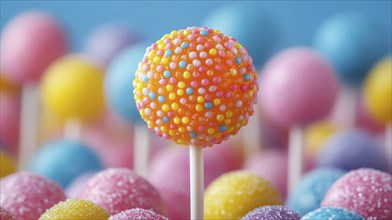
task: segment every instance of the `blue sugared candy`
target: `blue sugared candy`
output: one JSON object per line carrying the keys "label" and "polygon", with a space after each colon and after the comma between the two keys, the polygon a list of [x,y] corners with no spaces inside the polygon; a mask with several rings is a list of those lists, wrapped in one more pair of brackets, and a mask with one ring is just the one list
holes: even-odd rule
{"label": "blue sugared candy", "polygon": [[242,216],[241,220],[287,220],[299,220],[301,219],[301,215],[294,211],[289,208],[282,206],[262,206],[264,207],[257,208],[247,214],[243,217]]}
{"label": "blue sugared candy", "polygon": [[324,219],[329,220],[365,220],[363,217],[355,213],[342,208],[332,207],[326,207],[324,208],[320,208],[313,211],[305,215],[301,220],[315,220],[320,219],[320,220]]}

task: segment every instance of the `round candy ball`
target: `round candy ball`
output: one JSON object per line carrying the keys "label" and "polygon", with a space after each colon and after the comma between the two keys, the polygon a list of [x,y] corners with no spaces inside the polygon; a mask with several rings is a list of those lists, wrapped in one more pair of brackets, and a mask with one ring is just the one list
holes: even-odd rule
{"label": "round candy ball", "polygon": [[3,220],[14,220],[15,218],[11,213],[4,209],[5,208],[0,207],[0,219]]}
{"label": "round candy ball", "polygon": [[5,153],[1,148],[0,150],[0,178],[4,177],[15,172],[16,172],[17,168],[16,164],[10,156]]}
{"label": "round candy ball", "polygon": [[45,176],[61,185],[65,189],[75,178],[84,173],[102,169],[102,165],[97,155],[87,146],[83,143],[69,140],[57,140],[48,143],[43,146],[32,159],[29,170],[35,173]]}
{"label": "round candy ball", "polygon": [[11,154],[17,156],[19,149],[19,143],[20,121],[20,110],[21,112],[20,100],[16,97],[10,94],[2,93],[0,96],[0,138],[4,144],[4,148]]}
{"label": "round candy ball", "polygon": [[143,60],[139,64],[133,84],[136,103],[142,117],[147,123],[148,127],[158,135],[171,140],[179,144],[187,145],[191,144],[203,147],[211,146],[222,142],[238,132],[240,128],[248,123],[249,118],[253,113],[253,106],[256,102],[258,89],[257,82],[258,75],[252,63],[252,59],[248,54],[246,49],[233,38],[208,28],[191,27],[183,30],[175,31],[165,35],[159,40],[148,48]]}
{"label": "round candy ball", "polygon": [[107,220],[111,215],[104,209],[98,205],[90,201],[68,199],[65,201],[57,204],[46,211],[38,220],[61,220],[65,219],[80,220]]}
{"label": "round candy ball", "polygon": [[303,215],[302,220],[327,219],[330,220],[366,220],[362,217],[355,213],[342,208],[332,207],[326,207],[324,208],[320,208],[308,213],[304,216]]}
{"label": "round candy ball", "polygon": [[134,43],[138,40],[138,36],[134,33],[127,27],[119,24],[109,24],[99,27],[95,30],[88,36],[83,50],[85,55],[96,62],[98,64],[104,67],[110,64],[112,60],[120,51]]}
{"label": "round candy ball", "polygon": [[286,206],[294,210],[300,214],[303,215],[320,207],[322,201],[326,193],[333,183],[346,173],[343,170],[331,168],[326,168],[322,169],[316,169],[306,174],[297,185],[294,190],[289,196],[286,202]]}
{"label": "round candy ball", "polygon": [[354,212],[362,216],[366,219],[392,219],[392,177],[390,174],[380,171],[372,169],[359,169],[350,172],[343,176],[335,182],[327,192],[321,205],[323,207],[340,207]]}
{"label": "round candy ball", "polygon": [[332,68],[325,60],[311,49],[303,48],[293,48],[284,51],[272,58],[267,64],[262,73],[261,86],[264,90],[261,94],[261,99],[266,115],[277,124],[284,127],[302,126],[319,119],[327,115],[333,106],[338,92],[338,81]]}
{"label": "round candy ball", "polygon": [[115,215],[113,215],[107,220],[120,220],[139,219],[146,219],[163,220],[167,220],[169,219],[165,217],[154,212],[153,211],[139,208],[136,208],[132,209],[126,210]]}
{"label": "round candy ball", "polygon": [[240,219],[243,220],[272,220],[270,219],[277,220],[299,220],[301,219],[301,215],[300,215],[294,211],[286,207],[282,206],[265,206],[258,208],[250,212]]}
{"label": "round candy ball", "polygon": [[280,35],[277,25],[265,10],[260,10],[260,8],[244,4],[231,4],[214,11],[211,15],[207,17],[203,24],[204,26],[220,30],[224,33],[233,37],[243,44],[249,50],[249,54],[252,56],[254,63],[257,67],[261,66],[271,54],[277,45]]}
{"label": "round candy ball", "polygon": [[143,44],[138,44],[130,47],[119,53],[114,59],[109,66],[105,78],[105,94],[110,107],[114,109],[117,114],[131,123],[142,122],[140,114],[136,106],[134,98],[131,96],[133,89],[129,82],[135,79],[135,73],[138,68],[138,64],[143,57],[146,51],[147,45]]}
{"label": "round candy ball", "polygon": [[246,171],[233,171],[223,175],[211,183],[206,190],[204,197],[204,219],[239,219],[249,212],[261,206],[270,205],[282,205],[282,199],[277,190],[267,181],[262,178],[250,173]]}
{"label": "round candy ball", "polygon": [[123,168],[112,168],[100,172],[91,178],[79,195],[77,199],[87,200],[91,201],[103,207],[112,215],[113,215],[125,210],[135,208],[140,208],[152,210],[159,214],[163,213],[162,201],[159,193],[151,184],[131,170]]}
{"label": "round candy ball", "polygon": [[364,96],[369,110],[372,116],[379,121],[386,124],[392,122],[392,92],[392,76],[391,72],[392,68],[392,57],[388,57],[383,60],[376,65],[371,71],[369,76],[365,82],[364,92]]}
{"label": "round candy ball", "polygon": [[103,81],[103,71],[93,64],[81,57],[73,56],[67,56],[58,60],[49,67],[44,76],[41,83],[42,91],[42,102],[53,112],[65,119],[90,120],[95,118],[103,112],[105,103],[104,104]]}
{"label": "round candy ball", "polygon": [[385,34],[378,24],[365,15],[353,13],[340,13],[329,18],[323,23],[322,23],[316,32],[313,45],[315,49],[321,53],[334,67],[342,80],[351,85],[359,85],[364,80],[370,69],[374,64],[377,61],[386,53],[386,49],[384,45],[384,38]]}
{"label": "round candy ball", "polygon": [[62,189],[55,183],[41,176],[26,172],[19,172],[0,179],[0,206],[4,208],[8,211],[13,214],[16,219],[21,220],[25,220],[38,219],[42,213],[57,203],[66,199],[66,197]]}
{"label": "round candy ball", "polygon": [[325,145],[319,154],[315,164],[319,167],[337,167],[348,171],[365,167],[366,168],[372,168],[384,171],[390,171],[388,156],[385,154],[383,146],[375,136],[363,130],[349,130],[334,136],[325,143]]}
{"label": "round candy ball", "polygon": [[3,73],[11,80],[19,84],[26,83],[35,83],[39,81],[46,68],[55,60],[66,53],[68,47],[65,33],[59,23],[51,16],[44,12],[36,11],[31,11],[19,15],[9,22],[2,32],[1,39],[1,53],[0,60]]}

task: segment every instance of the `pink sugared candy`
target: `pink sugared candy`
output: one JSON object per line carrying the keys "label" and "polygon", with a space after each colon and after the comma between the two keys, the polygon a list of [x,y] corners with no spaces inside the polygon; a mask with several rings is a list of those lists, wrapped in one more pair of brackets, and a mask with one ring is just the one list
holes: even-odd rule
{"label": "pink sugared candy", "polygon": [[20,84],[28,82],[38,82],[45,69],[55,60],[66,53],[68,46],[66,36],[59,23],[51,16],[43,12],[35,11],[31,11],[22,14],[10,21],[2,32],[1,39],[1,54],[0,59],[2,72],[7,75],[8,78],[15,82]]}
{"label": "pink sugared candy", "polygon": [[60,186],[50,180],[38,175],[26,172],[19,172],[0,179],[0,206],[4,208],[14,215],[17,220],[26,220],[37,219],[48,209],[59,202],[65,200],[66,196]]}
{"label": "pink sugared candy", "polygon": [[139,208],[136,208],[132,209],[126,210],[115,215],[113,215],[107,220],[130,220],[128,219],[139,220],[149,219],[160,220],[167,220],[167,218],[154,212],[153,211]]}
{"label": "pink sugared candy", "polygon": [[13,220],[15,219],[13,215],[9,212],[3,208],[1,206],[0,209],[0,219],[3,220]]}
{"label": "pink sugared candy", "polygon": [[100,172],[91,178],[79,195],[78,199],[91,201],[103,207],[112,215],[113,215],[125,210],[135,208],[141,208],[151,210],[159,214],[163,214],[163,204],[159,192],[147,181],[129,169],[121,168],[112,168]]}
{"label": "pink sugared candy", "polygon": [[286,127],[301,126],[327,115],[333,106],[338,92],[338,81],[335,72],[329,64],[320,56],[310,49],[304,48],[292,48],[284,51],[272,58],[267,64],[261,75],[261,84],[260,88],[262,88],[261,99],[266,115],[277,124]]}
{"label": "pink sugared candy", "polygon": [[392,219],[392,176],[385,172],[374,170],[375,169],[362,168],[349,172],[336,181],[327,192],[321,205],[323,207],[340,207],[354,212],[362,216],[367,219]]}

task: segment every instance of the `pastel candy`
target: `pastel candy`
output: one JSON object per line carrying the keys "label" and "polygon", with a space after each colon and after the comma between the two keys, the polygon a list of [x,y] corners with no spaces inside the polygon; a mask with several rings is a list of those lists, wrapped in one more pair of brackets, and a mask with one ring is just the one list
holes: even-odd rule
{"label": "pastel candy", "polygon": [[163,220],[167,220],[167,218],[154,212],[153,211],[139,208],[136,208],[132,209],[126,210],[115,215],[113,215],[107,220],[120,220],[139,219],[146,219]]}
{"label": "pastel candy", "polygon": [[300,220],[302,216],[289,208],[282,206],[263,206],[261,207],[256,209],[250,212],[240,219],[243,220],[272,220],[270,219],[277,220]]}
{"label": "pastel candy", "polygon": [[324,208],[320,208],[306,214],[301,220],[310,220],[319,219],[338,220],[365,220],[363,217],[351,211],[346,210],[346,209],[334,207],[326,207]]}

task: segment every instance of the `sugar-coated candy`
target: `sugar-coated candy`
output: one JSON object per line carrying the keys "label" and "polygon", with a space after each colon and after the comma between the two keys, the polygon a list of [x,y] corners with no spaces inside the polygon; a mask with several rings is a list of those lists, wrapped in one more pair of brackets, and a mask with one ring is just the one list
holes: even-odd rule
{"label": "sugar-coated candy", "polygon": [[22,220],[26,220],[37,219],[48,209],[59,202],[65,200],[66,196],[60,186],[46,178],[38,175],[26,172],[19,172],[0,179],[0,206],[2,207],[14,215],[15,219]]}
{"label": "sugar-coated candy", "polygon": [[135,208],[140,208],[152,210],[159,214],[164,214],[164,208],[159,192],[147,181],[129,169],[121,168],[112,168],[101,171],[91,178],[81,192],[77,197],[79,199],[91,201],[103,207],[112,215],[113,215],[125,210]]}
{"label": "sugar-coated candy", "polygon": [[339,179],[330,187],[323,200],[321,206],[324,207],[337,207],[346,209],[354,212],[362,216],[366,219],[392,219],[392,176],[388,173],[372,169],[360,169],[354,170],[346,174]]}
{"label": "sugar-coated candy", "polygon": [[282,206],[263,206],[261,207],[256,209],[250,212],[240,219],[243,220],[300,220],[302,216],[289,208]]}
{"label": "sugar-coated candy", "polygon": [[5,208],[0,207],[0,219],[3,220],[15,220],[14,216],[11,213],[4,209]]}
{"label": "sugar-coated candy", "polygon": [[312,220],[318,219],[339,220],[365,220],[363,217],[351,211],[342,208],[332,207],[327,207],[323,208],[320,208],[308,213],[307,214],[303,216],[301,220]]}
{"label": "sugar-coated candy", "polygon": [[67,199],[67,200],[59,203],[49,209],[43,214],[41,216],[38,220],[64,220],[66,219],[71,220],[107,220],[110,215],[105,209],[94,203],[90,201]]}
{"label": "sugar-coated candy", "polygon": [[239,219],[256,208],[267,205],[282,205],[282,199],[277,190],[267,181],[247,171],[232,171],[221,176],[210,184],[205,192],[204,201],[204,219]]}
{"label": "sugar-coated candy", "polygon": [[154,212],[153,211],[139,208],[133,208],[135,209],[131,209],[123,211],[115,215],[113,215],[107,220],[131,220],[129,219],[136,220],[144,220],[148,219],[161,220],[167,220],[169,219],[165,217]]}
{"label": "sugar-coated candy", "polygon": [[252,63],[252,59],[248,54],[247,50],[233,38],[206,27],[191,27],[183,30],[175,31],[165,35],[159,40],[148,48],[144,57],[139,64],[133,84],[136,103],[142,117],[147,123],[148,127],[158,135],[171,140],[179,144],[188,145],[190,144],[205,147],[220,143],[238,132],[240,128],[248,123],[248,119],[253,113],[253,106],[256,102],[258,89],[257,80],[258,75]]}

